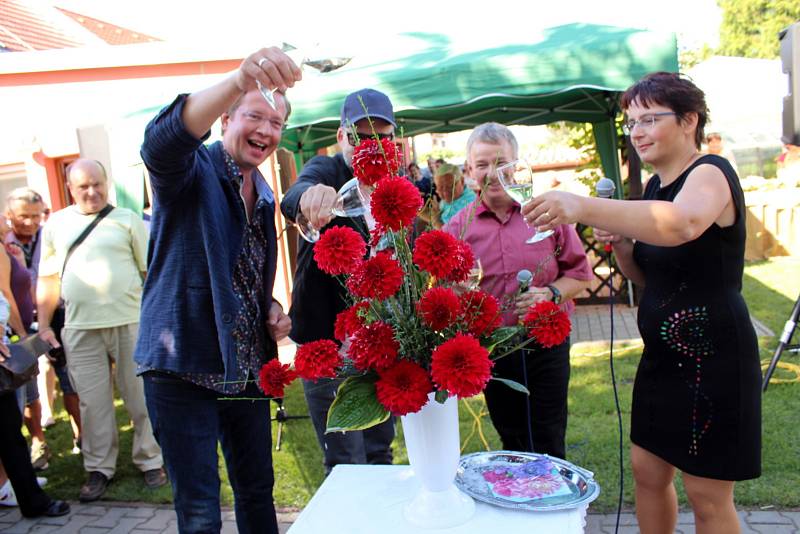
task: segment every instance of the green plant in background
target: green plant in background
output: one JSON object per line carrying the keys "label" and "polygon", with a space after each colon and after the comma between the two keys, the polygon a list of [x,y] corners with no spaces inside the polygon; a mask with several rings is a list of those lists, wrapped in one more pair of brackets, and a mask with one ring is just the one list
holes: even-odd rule
{"label": "green plant in background", "polygon": [[[601,159],[596,143],[591,123],[577,123],[564,121],[548,124],[547,126],[556,141],[578,150],[586,162],[576,168],[575,179],[593,191],[597,182],[603,175]],[[615,119],[615,124],[617,131],[618,149],[625,155],[626,149],[622,127],[623,115],[619,113]],[[628,197],[628,184],[627,179],[623,184],[623,199]]]}
{"label": "green plant in background", "polygon": [[710,58],[716,52],[707,44],[703,44],[701,47],[689,49],[690,48],[681,48],[679,51],[679,70],[683,72]]}
{"label": "green plant in background", "polygon": [[780,31],[800,19],[800,4],[795,0],[718,0],[718,4],[722,10],[723,15],[720,27],[720,45],[717,53],[721,55],[773,59],[779,57],[779,41],[777,37]]}
{"label": "green plant in background", "polygon": [[420,158],[421,165],[425,165],[428,158],[432,158],[435,160],[440,158],[448,162],[452,161],[455,162],[459,162],[465,160],[464,151],[456,151],[449,148],[437,147],[428,152],[421,154]]}

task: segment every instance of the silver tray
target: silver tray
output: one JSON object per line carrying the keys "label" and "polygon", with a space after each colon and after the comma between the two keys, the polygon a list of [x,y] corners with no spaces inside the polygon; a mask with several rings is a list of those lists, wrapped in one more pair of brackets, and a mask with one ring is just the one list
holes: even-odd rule
{"label": "silver tray", "polygon": [[[465,493],[483,502],[506,508],[535,511],[554,511],[586,506],[599,496],[600,488],[593,478],[593,473],[561,459],[532,453],[509,451],[491,451],[471,454],[461,457],[455,481],[456,486]],[[531,497],[513,492],[508,496],[500,495],[497,490],[499,486],[488,481],[486,477],[493,478],[495,473],[507,473],[507,477],[513,481],[515,474],[529,466],[547,466],[546,461],[550,462],[554,468],[546,474],[553,484],[559,484],[557,494],[540,497]],[[520,480],[525,479],[526,474],[520,474]],[[509,491],[502,488],[498,491]],[[529,474],[527,480],[531,479]]]}

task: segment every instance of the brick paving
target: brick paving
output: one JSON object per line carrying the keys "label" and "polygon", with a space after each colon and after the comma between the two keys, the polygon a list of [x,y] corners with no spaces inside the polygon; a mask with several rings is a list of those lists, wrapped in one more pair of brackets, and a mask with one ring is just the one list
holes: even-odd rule
{"label": "brick paving", "polygon": [[[22,518],[17,508],[0,508],[0,533],[7,534],[45,533],[76,534],[174,534],[178,532],[175,512],[170,507],[136,503],[101,502],[94,505],[71,503],[72,511],[70,515],[58,518],[41,518],[33,520]],[[742,534],[771,534],[800,533],[800,511],[784,511],[769,509],[756,510],[740,510]],[[600,344],[608,342],[611,331],[610,313],[607,306],[579,306],[573,316],[573,329],[572,340],[574,344]],[[614,324],[614,339],[622,344],[640,341],[636,324],[636,308],[620,305],[615,307]],[[586,534],[611,534],[615,532],[616,514],[595,514],[590,511],[586,520]],[[635,516],[630,510],[620,516],[619,534],[637,534],[638,528]],[[695,534],[693,515],[689,512],[680,512],[675,534]],[[278,511],[280,534],[287,534],[298,513],[291,511]],[[237,532],[233,511],[227,509],[222,511],[222,534],[232,534]],[[775,335],[753,317],[754,326],[759,336]],[[294,346],[281,346],[281,359],[291,359]]]}
{"label": "brick paving", "polygon": [[[71,503],[72,510],[69,515],[56,518],[25,519],[21,517],[18,508],[0,508],[0,531],[4,534],[16,534],[54,532],[62,534],[177,534],[177,519],[174,510],[168,507],[137,503],[122,503],[102,502],[102,504],[89,506],[77,503]],[[237,532],[233,511],[222,510],[222,534],[233,534]],[[297,516],[297,512],[280,512],[278,516],[280,533],[285,534]]]}
{"label": "brick paving", "polygon": [[[572,324],[573,328],[571,338],[572,343],[598,343],[607,342],[611,335],[611,315],[608,305],[583,305],[577,307],[572,316]],[[614,342],[629,342],[641,340],[637,325],[637,316],[638,308],[624,305],[614,305]],[[750,317],[758,337],[771,336],[775,335],[772,331],[754,317]]]}
{"label": "brick paving", "polygon": [[[116,503],[104,502],[100,505],[89,506],[73,503],[71,515],[58,518],[43,518],[32,520],[22,518],[17,508],[0,508],[0,532],[7,534],[45,533],[72,534],[177,534],[177,520],[174,512],[171,508],[135,503]],[[779,534],[800,532],[800,511],[755,510],[751,511],[743,510],[739,512],[742,534]],[[595,514],[590,512],[586,519],[586,534],[611,534],[615,532],[616,514]],[[675,534],[695,534],[693,515],[689,512],[680,512]],[[635,516],[632,512],[621,513],[619,534],[631,534],[639,532]],[[223,510],[222,515],[222,534],[233,534],[237,532],[233,511]],[[286,534],[297,516],[297,512],[278,512],[280,534]],[[431,533],[435,530],[425,530]]]}

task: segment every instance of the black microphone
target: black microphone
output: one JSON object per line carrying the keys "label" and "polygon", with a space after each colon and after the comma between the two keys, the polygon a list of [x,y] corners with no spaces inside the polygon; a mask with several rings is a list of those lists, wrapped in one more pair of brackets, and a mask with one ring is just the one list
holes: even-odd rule
{"label": "black microphone", "polygon": [[[605,198],[609,199],[612,198],[616,188],[614,181],[605,177],[600,178],[596,184],[596,194],[598,198]],[[603,247],[604,251],[608,253],[612,252],[612,247],[610,243],[606,243]]]}
{"label": "black microphone", "polygon": [[616,188],[615,182],[610,179],[604,177],[599,179],[596,185],[596,193],[597,197],[602,198],[612,198]]}
{"label": "black microphone", "polygon": [[528,269],[523,269],[518,272],[516,277],[519,284],[518,292],[521,294],[527,292],[531,281],[532,281],[533,277],[532,273]]}

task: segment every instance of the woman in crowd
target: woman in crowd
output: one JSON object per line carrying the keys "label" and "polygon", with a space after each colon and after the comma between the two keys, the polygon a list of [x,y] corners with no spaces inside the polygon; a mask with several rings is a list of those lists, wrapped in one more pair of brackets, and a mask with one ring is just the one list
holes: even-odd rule
{"label": "woman in crowd", "polygon": [[598,240],[612,244],[615,257],[624,274],[644,288],[638,321],[645,347],[634,384],[631,423],[631,453],[639,527],[644,534],[673,532],[677,518],[677,500],[672,478],[680,470],[699,533],[738,533],[740,527],[733,500],[734,482],[760,476],[761,425],[760,390],[761,377],[756,337],[741,293],[745,240],[745,203],[737,175],[725,158],[699,153],[708,114],[703,92],[688,80],[675,73],[654,73],[643,78],[625,92],[620,103],[627,116],[625,127],[641,159],[654,167],[655,174],[649,181],[642,201],[631,202],[581,197],[561,192],[549,192],[534,199],[523,211],[528,221],[542,230],[577,221],[595,227]]}
{"label": "woman in crowd", "polygon": [[[558,226],[553,235],[535,244],[525,243],[534,231],[522,219],[519,205],[506,194],[496,175],[496,167],[518,158],[518,145],[513,133],[505,126],[495,123],[486,123],[475,128],[467,143],[469,175],[483,185],[480,198],[457,213],[442,229],[468,242],[484,270],[480,288],[496,297],[504,308],[503,321],[505,325],[514,325],[533,303],[550,300],[562,305],[570,313],[574,308],[571,299],[587,287],[592,274],[579,238],[574,228],[568,225]],[[493,376],[513,380],[528,387],[530,395],[519,392],[497,381],[490,381],[485,391],[485,397],[492,421],[500,436],[505,449],[543,453],[565,459],[565,436],[567,421],[567,396],[570,371],[569,354],[570,344],[568,339],[560,345],[548,349],[534,348],[521,350],[495,361]],[[520,294],[517,273],[524,268],[535,274],[528,290]],[[516,302],[507,302],[516,295]]]}
{"label": "woman in crowd", "polygon": [[[22,414],[14,391],[0,392],[0,478],[1,499],[7,502],[1,504],[18,504],[23,517],[49,516],[54,517],[69,514],[70,508],[66,502],[53,500],[40,487],[31,462],[26,441],[21,432],[22,422]],[[3,328],[9,316],[10,307],[4,296],[0,292],[0,324]],[[10,355],[6,345],[0,340],[0,362]],[[8,481],[13,488],[13,493],[6,487]]]}

